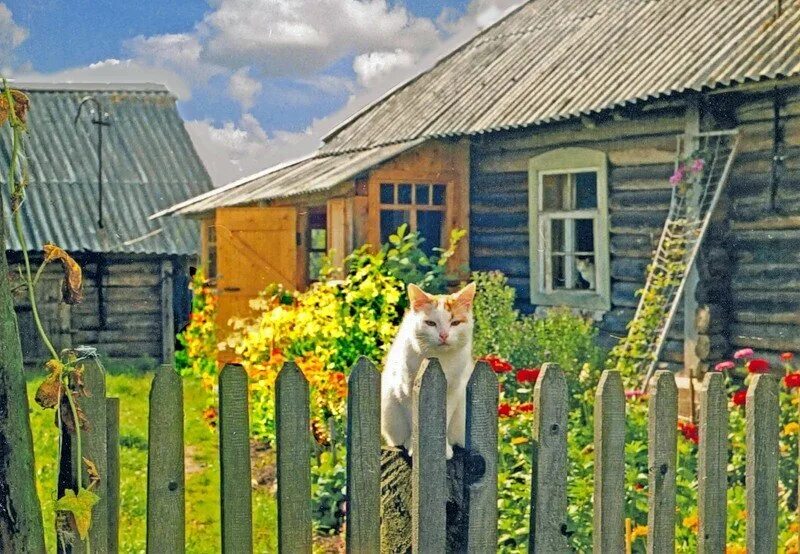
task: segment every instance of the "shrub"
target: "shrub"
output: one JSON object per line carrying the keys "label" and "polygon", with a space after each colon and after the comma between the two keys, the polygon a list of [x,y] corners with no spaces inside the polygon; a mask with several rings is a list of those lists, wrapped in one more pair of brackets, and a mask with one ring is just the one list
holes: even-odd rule
{"label": "shrub", "polygon": [[215,380],[218,372],[217,359],[216,297],[213,288],[206,279],[202,269],[198,269],[191,284],[191,288],[193,292],[192,305],[192,311],[189,322],[185,330],[178,335],[178,341],[184,348],[175,352],[175,360],[176,370],[182,374],[202,377],[208,385]]}

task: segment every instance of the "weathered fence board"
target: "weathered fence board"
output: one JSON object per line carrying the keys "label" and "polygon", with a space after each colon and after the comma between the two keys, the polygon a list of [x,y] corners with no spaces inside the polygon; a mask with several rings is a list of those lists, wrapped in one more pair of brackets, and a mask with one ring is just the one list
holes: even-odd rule
{"label": "weathered fence board", "polygon": [[534,419],[532,435],[533,466],[530,525],[529,552],[555,554],[570,551],[566,536],[567,496],[566,492],[567,470],[567,432],[568,396],[566,380],[562,370],[555,364],[544,364],[534,390]]}
{"label": "weathered fence board", "polygon": [[309,395],[308,382],[296,364],[289,362],[284,365],[276,380],[276,413],[278,504],[278,550],[283,553],[310,553],[312,549],[312,530],[311,517]]}
{"label": "weathered fence board", "polygon": [[466,539],[466,550],[471,553],[496,552],[497,546],[497,487],[498,481],[497,470],[498,430],[497,421],[499,394],[498,381],[494,373],[485,362],[478,362],[475,367],[466,390],[466,446],[465,490],[467,514]]}
{"label": "weathered fence board", "polygon": [[107,473],[108,509],[107,513],[108,529],[108,553],[113,554],[119,552],[119,526],[120,504],[120,461],[119,438],[119,425],[120,405],[119,398],[107,397],[106,402],[107,432]]}
{"label": "weathered fence board", "polygon": [[182,552],[185,544],[185,492],[183,387],[181,378],[170,365],[161,365],[151,383],[148,428],[148,461],[146,545],[148,553]]}
{"label": "weathered fence board", "polygon": [[381,374],[368,359],[361,357],[351,373],[348,382],[347,413],[347,510],[346,543],[347,552],[367,554],[380,551],[381,454],[380,434]]}
{"label": "weathered fence board", "polygon": [[603,371],[595,396],[594,417],[594,450],[595,454],[594,477],[594,516],[593,543],[594,553],[623,552],[625,545],[625,466],[624,462],[625,434],[625,398],[622,380],[618,371]]}
{"label": "weathered fence board", "polygon": [[660,553],[675,553],[676,497],[677,403],[677,389],[673,372],[661,370],[656,372],[650,388],[648,423],[648,489],[649,501],[647,550],[649,554]]}
{"label": "weathered fence board", "polygon": [[413,553],[446,552],[446,502],[447,498],[445,449],[446,445],[446,396],[447,382],[438,360],[432,359],[424,361],[415,381],[413,391],[412,428],[412,549]]}
{"label": "weathered fence board", "polygon": [[702,554],[712,554],[726,552],[727,506],[728,402],[725,387],[725,378],[722,373],[714,372],[706,374],[704,390],[700,391],[700,418],[698,464],[698,512],[699,520],[698,543],[698,552]]}
{"label": "weathered fence board", "polygon": [[226,554],[251,554],[252,548],[251,462],[250,461],[249,425],[248,377],[243,367],[239,365],[229,364],[224,367],[219,378],[219,451],[220,449],[222,551]]}
{"label": "weathered fence board", "polygon": [[748,390],[746,400],[746,500],[747,520],[746,539],[748,552],[759,553],[776,552],[777,548],[778,489],[779,433],[780,412],[779,405],[779,386],[777,380],[771,375],[763,374],[755,376]]}

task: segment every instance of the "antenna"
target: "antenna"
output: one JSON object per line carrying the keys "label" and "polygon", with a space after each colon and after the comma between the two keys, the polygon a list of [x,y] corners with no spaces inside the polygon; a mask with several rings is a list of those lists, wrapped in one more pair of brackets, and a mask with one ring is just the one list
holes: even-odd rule
{"label": "antenna", "polygon": [[103,220],[103,181],[102,177],[103,169],[103,126],[110,126],[109,117],[108,113],[104,112],[101,104],[96,97],[91,95],[83,97],[78,106],[74,120],[74,124],[77,124],[84,105],[90,102],[95,105],[96,116],[90,121],[97,126],[98,134],[96,150],[98,159],[97,177],[98,187],[98,219],[97,224],[99,229],[103,229],[104,225]]}

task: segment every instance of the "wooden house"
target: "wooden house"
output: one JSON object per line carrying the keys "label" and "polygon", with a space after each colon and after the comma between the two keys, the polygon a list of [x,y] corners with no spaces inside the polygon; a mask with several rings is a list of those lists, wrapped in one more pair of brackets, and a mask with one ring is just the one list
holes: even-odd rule
{"label": "wooden house", "polygon": [[[61,301],[62,270],[58,262],[47,267],[37,287],[37,301],[45,328],[57,349],[81,345],[94,346],[102,356],[118,360],[172,361],[175,331],[186,303],[189,263],[194,264],[199,250],[199,226],[196,221],[176,219],[147,220],[154,212],[212,189],[212,182],[193,147],[176,108],[176,99],[164,86],[148,84],[116,85],[92,84],[13,84],[29,96],[27,147],[29,178],[21,213],[25,242],[35,269],[41,261],[43,244],[52,242],[68,251],[83,268],[84,300],[72,306]],[[23,247],[13,230],[6,180],[10,140],[3,136],[0,170],[6,251],[13,274],[20,268]],[[39,362],[49,356],[37,334],[25,290],[18,289],[16,306],[26,363]],[[98,104],[102,112],[102,187],[98,180]],[[88,97],[95,99],[87,101],[78,117],[79,104]]]}
{"label": "wooden house", "polygon": [[[401,87],[356,114],[332,132],[314,156],[251,177],[177,205],[166,211],[203,220],[204,261],[219,278],[221,299],[253,296],[270,279],[300,288],[308,282],[316,253],[330,247],[344,253],[364,242],[376,243],[400,222],[408,222],[435,244],[452,225],[469,230],[460,259],[473,270],[502,270],[516,289],[521,304],[531,310],[564,305],[594,316],[605,344],[609,346],[625,333],[669,207],[679,135],[717,129],[737,129],[740,139],[738,155],[684,296],[685,317],[680,314],[661,358],[671,367],[705,369],[740,347],[752,347],[775,355],[784,350],[800,350],[800,16],[800,3],[771,0],[530,0]],[[432,188],[441,185],[442,224],[419,211],[439,208]],[[243,310],[241,304],[229,302],[225,314]]]}

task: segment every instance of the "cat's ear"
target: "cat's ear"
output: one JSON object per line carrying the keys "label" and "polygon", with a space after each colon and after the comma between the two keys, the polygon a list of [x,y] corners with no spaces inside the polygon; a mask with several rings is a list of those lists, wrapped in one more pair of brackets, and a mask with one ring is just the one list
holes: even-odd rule
{"label": "cat's ear", "polygon": [[468,309],[471,308],[473,303],[476,292],[476,283],[471,282],[459,291],[452,295],[453,303]]}
{"label": "cat's ear", "polygon": [[418,311],[422,309],[433,302],[433,297],[425,292],[418,286],[414,284],[409,284],[408,289],[408,294],[411,307],[414,311]]}

